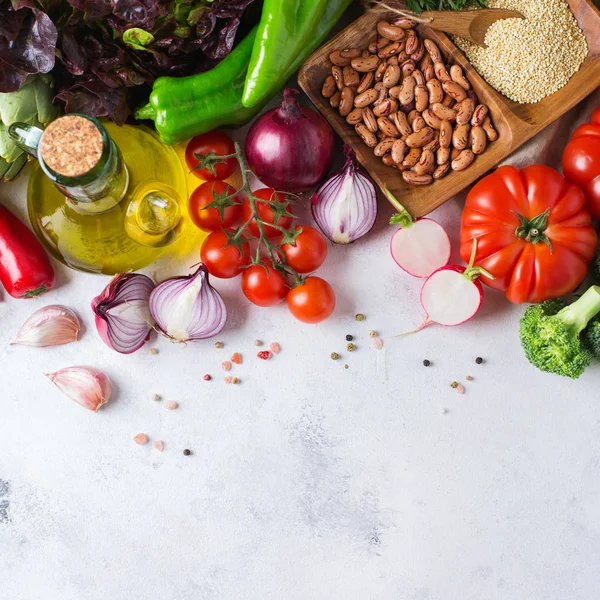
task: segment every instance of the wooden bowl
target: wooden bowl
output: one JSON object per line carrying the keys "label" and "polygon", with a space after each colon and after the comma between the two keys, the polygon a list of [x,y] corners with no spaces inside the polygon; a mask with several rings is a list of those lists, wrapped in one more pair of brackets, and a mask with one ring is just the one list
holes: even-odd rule
{"label": "wooden bowl", "polygon": [[354,149],[358,159],[381,189],[386,186],[414,217],[424,216],[480,178],[528,140],[557,119],[600,86],[600,11],[588,0],[567,0],[587,40],[589,53],[581,68],[561,90],[534,104],[518,104],[497,92],[482,79],[463,54],[446,35],[422,25],[416,27],[421,37],[435,40],[448,64],[460,64],[479,99],[489,107],[492,120],[499,134],[498,140],[489,144],[485,152],[477,157],[471,166],[461,172],[453,172],[428,186],[415,186],[407,184],[396,169],[384,165],[362,141],[353,127],[346,122],[321,94],[322,85],[332,66],[328,57],[333,50],[354,47],[365,49],[375,37],[376,23],[381,19],[393,20],[393,13],[369,11],[316,51],[304,64],[298,76],[299,85],[344,141]]}

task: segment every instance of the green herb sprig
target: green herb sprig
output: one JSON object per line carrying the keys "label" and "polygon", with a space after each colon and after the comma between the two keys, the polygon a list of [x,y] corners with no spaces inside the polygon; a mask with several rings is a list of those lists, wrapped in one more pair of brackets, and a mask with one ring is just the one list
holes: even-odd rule
{"label": "green herb sprig", "polygon": [[470,8],[475,3],[482,7],[486,7],[486,0],[405,0],[405,2],[407,9],[417,13],[428,10],[462,10]]}

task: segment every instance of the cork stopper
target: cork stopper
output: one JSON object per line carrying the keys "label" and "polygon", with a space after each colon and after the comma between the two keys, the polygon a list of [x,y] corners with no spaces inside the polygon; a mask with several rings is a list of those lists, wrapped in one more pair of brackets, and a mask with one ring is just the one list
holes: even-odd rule
{"label": "cork stopper", "polygon": [[103,149],[103,142],[101,133],[93,122],[81,116],[68,115],[51,122],[43,133],[41,140],[41,156],[46,165],[57,174],[68,177],[76,177],[86,174],[99,162]]}

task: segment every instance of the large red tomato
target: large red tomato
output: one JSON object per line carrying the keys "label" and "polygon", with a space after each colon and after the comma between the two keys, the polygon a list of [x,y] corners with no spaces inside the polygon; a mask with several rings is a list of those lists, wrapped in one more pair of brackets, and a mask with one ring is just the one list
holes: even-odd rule
{"label": "large red tomato", "polygon": [[580,186],[585,192],[587,199],[587,207],[595,217],[600,217],[600,107],[594,111],[590,122],[579,126],[572,135],[571,140],[565,149],[562,160],[565,177],[570,181]]}
{"label": "large red tomato", "polygon": [[521,170],[511,166],[504,166],[479,181],[468,194],[462,218],[460,239],[462,258],[468,262],[474,236],[479,239],[475,264],[489,271],[496,279],[481,278],[489,286],[504,292],[512,303],[530,302],[535,303],[572,292],[585,277],[588,264],[595,254],[597,235],[591,224],[591,214],[584,208],[585,198],[581,189],[569,183],[555,169],[542,165],[531,165]]}

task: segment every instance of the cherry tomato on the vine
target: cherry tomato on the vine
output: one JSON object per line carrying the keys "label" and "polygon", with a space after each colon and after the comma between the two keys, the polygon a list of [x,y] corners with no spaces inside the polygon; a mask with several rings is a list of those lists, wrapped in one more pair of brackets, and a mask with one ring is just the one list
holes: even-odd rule
{"label": "cherry tomato on the vine", "polygon": [[217,208],[205,208],[215,200],[218,202],[220,197],[224,203],[224,198],[231,195],[235,192],[234,188],[222,181],[210,181],[202,184],[192,192],[189,201],[189,210],[190,216],[195,225],[201,229],[207,231],[216,231],[222,228],[228,228],[237,225],[240,219],[242,209],[239,197],[236,197],[231,200],[236,203],[225,207],[223,213],[223,220]]}
{"label": "cherry tomato on the vine", "polygon": [[335,294],[333,289],[329,283],[318,277],[312,276],[307,278],[304,282],[291,290],[287,297],[287,304],[290,311],[295,318],[305,323],[313,324],[318,323],[328,318],[333,312],[335,308]]}
{"label": "cherry tomato on the vine", "polygon": [[248,242],[242,242],[239,248],[234,245],[227,245],[229,239],[224,230],[218,230],[213,232],[207,236],[202,245],[200,253],[201,260],[206,266],[210,274],[216,277],[225,279],[235,277],[240,274],[245,266],[249,264],[250,260],[250,250]]}
{"label": "cherry tomato on the vine", "polygon": [[[268,224],[264,226],[265,234],[270,240],[281,235],[281,231],[268,225],[276,223],[272,208],[263,202],[257,201],[256,204],[258,215],[263,222]],[[286,201],[285,195],[277,192],[271,188],[263,188],[253,192],[254,196],[260,199],[282,203]],[[242,219],[245,224],[253,215],[252,208],[249,200],[245,198],[242,208]],[[292,223],[292,217],[282,214],[276,224],[284,229],[288,229]],[[260,231],[255,219],[252,219],[248,225],[248,229],[253,236],[259,237]],[[289,205],[286,210],[292,212]]]}
{"label": "cherry tomato on the vine", "polygon": [[289,292],[289,287],[288,283],[283,275],[274,269],[270,261],[265,261],[261,264],[252,265],[244,270],[242,277],[242,291],[249,301],[261,307],[268,307],[282,302]]}
{"label": "cherry tomato on the vine", "polygon": [[192,171],[195,176],[206,181],[219,180],[224,180],[231,176],[235,170],[238,163],[235,157],[217,160],[212,166],[213,172],[210,167],[198,169],[199,159],[196,155],[205,156],[213,153],[219,156],[224,156],[236,153],[233,141],[224,133],[215,130],[196,136],[189,141],[186,148],[185,157],[188,168]]}
{"label": "cherry tomato on the vine", "polygon": [[288,243],[282,245],[280,249],[286,259],[287,265],[299,273],[309,273],[314,271],[320,267],[326,259],[327,253],[327,243],[325,237],[318,231],[312,227],[308,226],[297,226],[295,230],[302,230],[295,240],[295,246]]}

